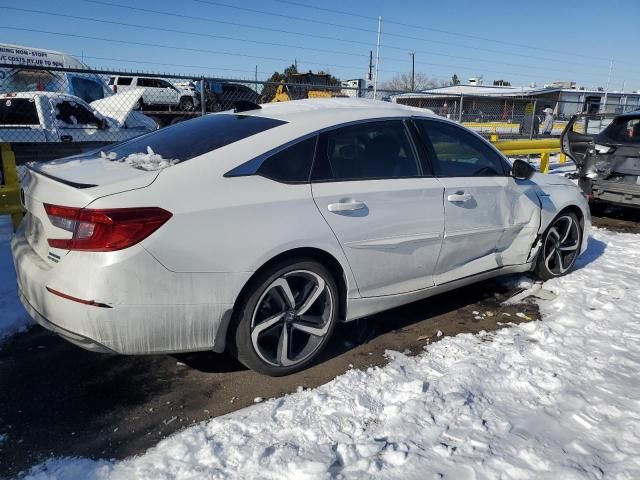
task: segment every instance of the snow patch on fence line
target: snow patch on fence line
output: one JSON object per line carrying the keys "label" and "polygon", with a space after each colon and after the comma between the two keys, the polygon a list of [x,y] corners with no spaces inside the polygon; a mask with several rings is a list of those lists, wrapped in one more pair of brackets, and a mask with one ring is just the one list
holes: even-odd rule
{"label": "snow patch on fence line", "polygon": [[539,300],[543,321],[526,323],[496,331],[448,337],[428,346],[415,358],[389,351],[389,365],[364,371],[352,370],[321,387],[270,400],[189,428],[166,439],[142,455],[121,461],[95,461],[74,458],[52,459],[29,472],[33,479],[74,478],[92,479],[255,478],[392,478],[405,479],[450,478],[588,479],[599,478],[640,478],[640,379],[640,310],[640,243],[638,235],[613,233],[595,229],[587,252],[578,261],[577,269],[568,276],[546,282],[545,288],[558,294],[552,300]]}

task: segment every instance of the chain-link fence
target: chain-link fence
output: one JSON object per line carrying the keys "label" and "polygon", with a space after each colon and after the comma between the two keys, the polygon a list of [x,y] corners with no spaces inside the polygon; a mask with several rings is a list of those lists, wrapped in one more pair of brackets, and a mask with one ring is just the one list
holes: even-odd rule
{"label": "chain-link fence", "polygon": [[[375,94],[366,81],[350,81],[339,85],[331,75],[313,74],[296,74],[286,82],[278,83],[271,82],[120,71],[77,69],[0,64],[0,142],[11,143],[19,163],[63,157],[134,137],[147,132],[209,113],[232,109],[237,102],[266,103],[311,98],[352,97],[373,98],[431,110],[438,115],[457,121],[487,137],[500,138],[535,138],[545,135],[560,135],[570,117],[577,112],[595,113],[603,109],[602,105],[595,103],[595,96],[584,95],[574,100],[561,98],[557,90],[528,96],[452,94],[443,94],[436,92],[410,93],[377,89]],[[604,109],[619,113],[639,108],[637,99],[624,104],[608,104]]]}

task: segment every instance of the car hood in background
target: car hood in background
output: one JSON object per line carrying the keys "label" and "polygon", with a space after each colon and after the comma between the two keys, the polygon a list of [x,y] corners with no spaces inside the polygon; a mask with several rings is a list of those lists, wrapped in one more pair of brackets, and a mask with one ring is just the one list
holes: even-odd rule
{"label": "car hood in background", "polygon": [[91,106],[102,115],[114,121],[119,126],[124,126],[128,116],[138,104],[139,100],[144,92],[143,88],[136,88],[120,93],[116,94],[91,102]]}

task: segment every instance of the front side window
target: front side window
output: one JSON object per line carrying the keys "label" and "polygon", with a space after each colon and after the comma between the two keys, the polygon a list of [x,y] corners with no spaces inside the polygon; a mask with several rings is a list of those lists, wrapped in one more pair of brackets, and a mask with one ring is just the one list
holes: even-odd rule
{"label": "front side window", "polygon": [[471,133],[455,125],[450,125],[443,122],[424,120],[416,120],[417,127],[433,158],[438,175],[445,177],[501,176],[505,175],[503,163],[499,155],[481,140]]}
{"label": "front side window", "polygon": [[57,101],[53,100],[57,120],[59,125],[63,128],[98,128],[101,122],[96,115],[83,105],[75,101]]}
{"label": "front side window", "polygon": [[117,85],[119,85],[128,86],[132,84],[132,77],[118,77],[117,81]]}
{"label": "front side window", "polygon": [[303,183],[308,182],[315,152],[317,137],[315,136],[308,139],[301,141],[278,152],[269,157],[263,162],[258,170],[258,174],[270,179],[286,183]]}
{"label": "front side window", "polygon": [[324,133],[323,147],[318,157],[318,167],[314,173],[314,180],[349,180],[402,178],[420,176],[420,171],[413,150],[402,120],[386,120],[384,121],[374,121],[340,128]]}

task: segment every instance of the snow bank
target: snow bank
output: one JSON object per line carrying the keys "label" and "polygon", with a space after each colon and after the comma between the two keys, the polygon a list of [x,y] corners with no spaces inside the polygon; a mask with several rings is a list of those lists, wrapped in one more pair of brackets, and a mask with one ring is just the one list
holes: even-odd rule
{"label": "snow bank", "polygon": [[[155,153],[150,146],[147,146],[147,153],[133,153],[121,159],[117,160],[121,163],[127,164],[141,170],[150,171],[160,170],[171,166],[179,162],[176,160],[163,158],[162,155]],[[117,157],[115,152],[110,152],[108,155],[101,151],[101,156],[106,159],[116,161]]]}
{"label": "snow bank", "polygon": [[392,352],[388,366],[361,371],[352,370],[321,387],[270,400],[190,428],[163,441],[141,456],[117,462],[76,459],[53,459],[31,471],[31,478],[133,479],[226,478],[304,479],[308,478],[489,479],[502,478],[535,479],[640,478],[640,309],[640,237],[595,230],[588,252],[579,261],[579,269],[564,278],[553,280],[544,285],[560,295],[540,304],[544,321],[528,323],[494,332],[446,338],[427,347],[425,352],[415,358]]}
{"label": "snow bank", "polygon": [[27,326],[32,322],[18,299],[16,278],[9,246],[12,234],[12,228],[11,221],[9,216],[0,216],[0,341],[13,334],[19,331],[26,330]]}

